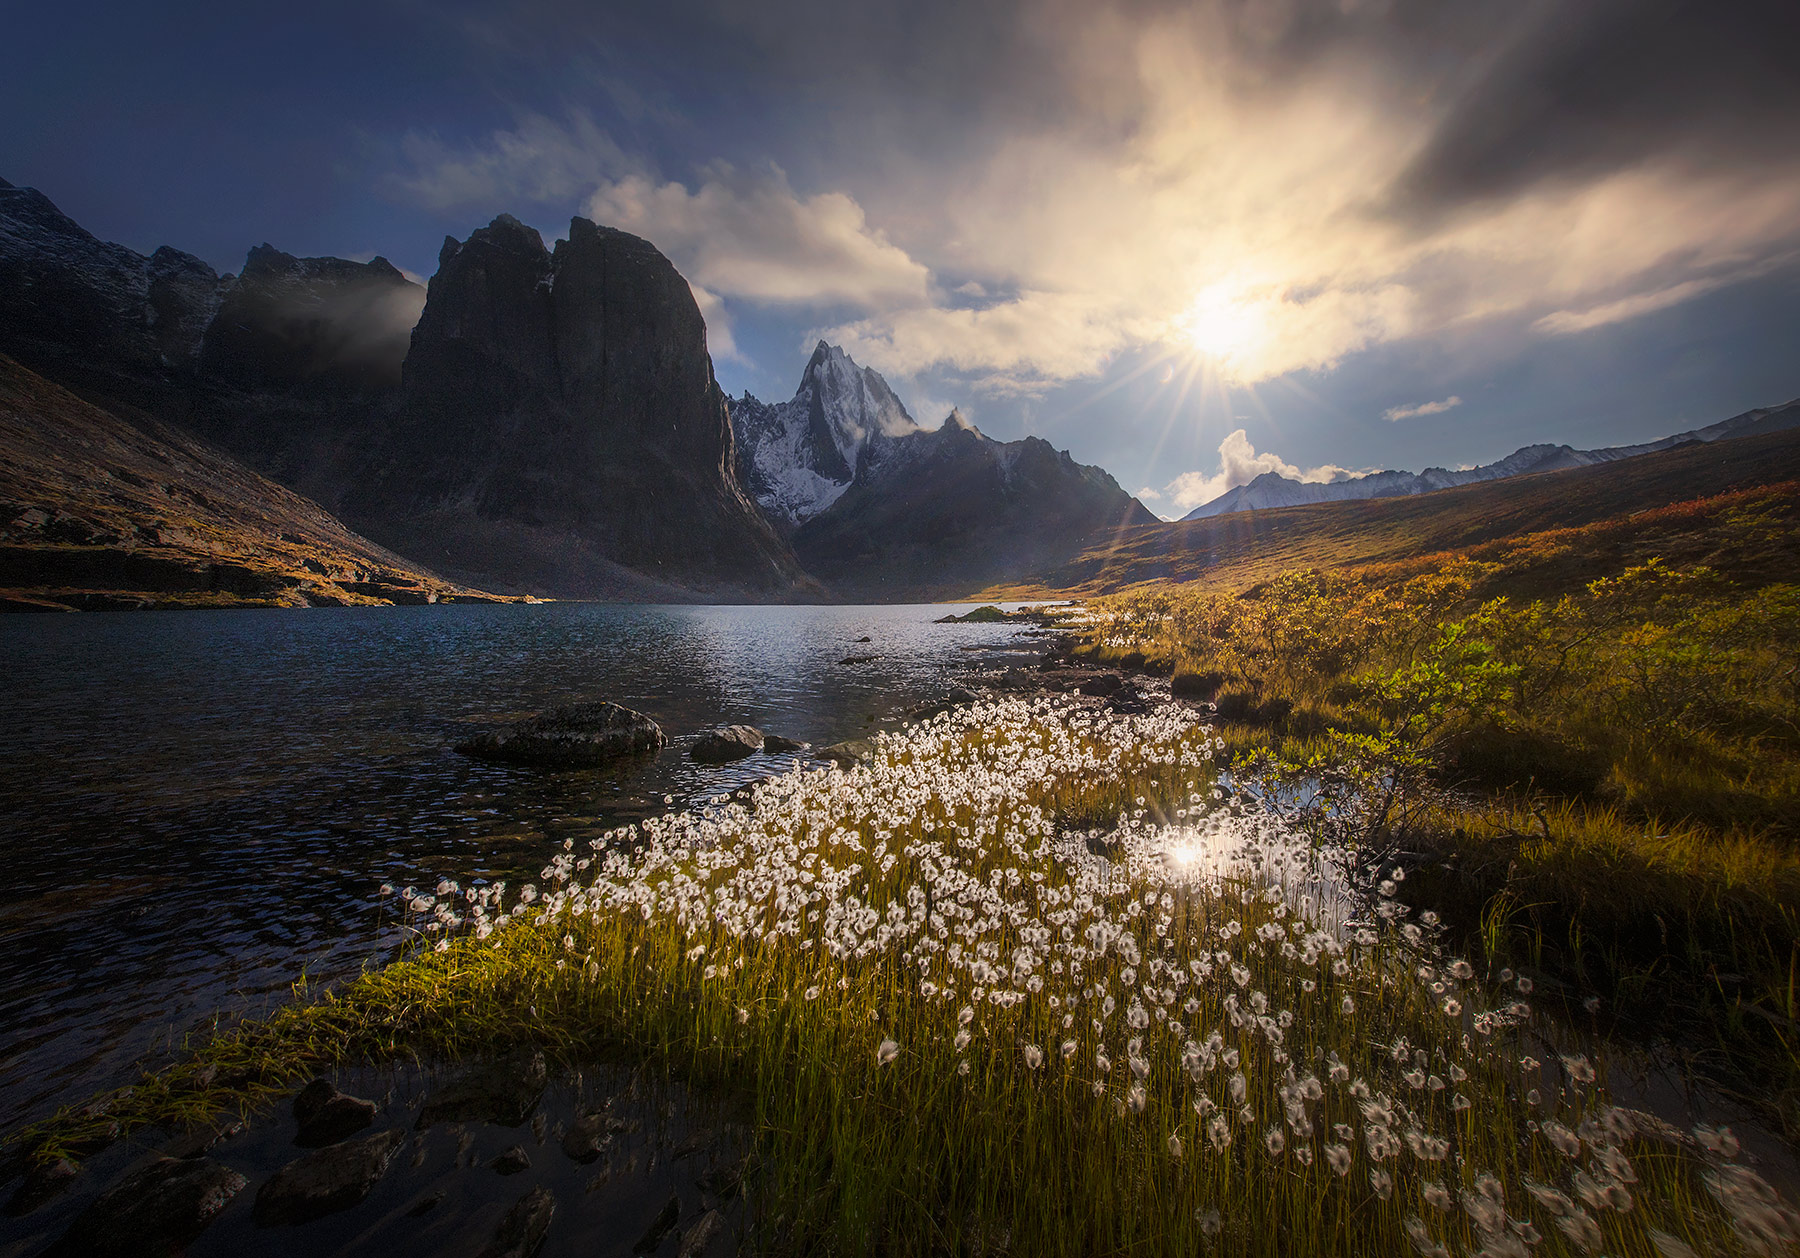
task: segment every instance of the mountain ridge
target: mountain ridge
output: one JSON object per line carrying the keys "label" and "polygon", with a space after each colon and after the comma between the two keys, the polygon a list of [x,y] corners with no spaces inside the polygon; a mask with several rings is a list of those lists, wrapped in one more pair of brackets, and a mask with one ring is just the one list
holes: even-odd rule
{"label": "mountain ridge", "polygon": [[1405,496],[1526,475],[1599,464],[1669,449],[1692,441],[1707,442],[1800,427],[1800,398],[1776,407],[1757,408],[1715,423],[1644,443],[1584,450],[1564,444],[1541,443],[1522,447],[1497,462],[1466,469],[1427,468],[1419,473],[1387,470],[1326,482],[1302,482],[1270,470],[1179,517],[1184,522],[1244,511],[1262,510],[1324,502]]}

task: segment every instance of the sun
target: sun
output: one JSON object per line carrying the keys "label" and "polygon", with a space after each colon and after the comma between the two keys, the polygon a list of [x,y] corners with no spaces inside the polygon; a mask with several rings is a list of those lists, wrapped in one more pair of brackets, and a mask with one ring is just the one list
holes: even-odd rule
{"label": "sun", "polygon": [[1239,367],[1260,339],[1262,328],[1260,313],[1254,305],[1243,301],[1224,285],[1213,285],[1201,291],[1175,323],[1191,349],[1201,356],[1226,366]]}

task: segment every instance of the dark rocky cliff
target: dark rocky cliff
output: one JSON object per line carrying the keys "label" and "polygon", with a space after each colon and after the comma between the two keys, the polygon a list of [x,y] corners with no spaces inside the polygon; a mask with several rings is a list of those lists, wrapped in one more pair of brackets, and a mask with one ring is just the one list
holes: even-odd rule
{"label": "dark rocky cliff", "polygon": [[398,410],[372,457],[368,473],[344,498],[348,517],[373,536],[467,580],[569,596],[663,596],[659,582],[711,597],[782,597],[812,589],[789,550],[739,487],[724,396],[714,380],[702,318],[687,283],[649,242],[578,218],[552,254],[535,231],[504,215],[463,242],[447,240],[407,357]]}
{"label": "dark rocky cliff", "polygon": [[363,264],[336,258],[296,258],[265,244],[252,249],[238,278],[229,284],[199,347],[198,368],[205,374],[240,388],[326,394],[380,392],[397,386],[412,331],[424,302],[426,292],[381,256]]}

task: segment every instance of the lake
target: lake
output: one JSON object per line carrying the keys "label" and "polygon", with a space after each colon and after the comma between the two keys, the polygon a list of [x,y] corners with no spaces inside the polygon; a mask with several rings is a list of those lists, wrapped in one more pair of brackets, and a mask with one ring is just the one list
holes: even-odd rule
{"label": "lake", "polygon": [[[297,978],[333,979],[388,956],[397,940],[379,886],[532,875],[562,843],[792,767],[799,758],[759,754],[729,766],[703,767],[685,756],[694,734],[717,723],[743,722],[818,745],[869,733],[980,665],[1003,666],[1042,644],[1009,625],[934,625],[952,606],[773,607],[541,605],[0,616],[0,860],[0,1131],[134,1078],[137,1061],[158,1059],[219,1017],[279,1004]],[[449,745],[479,723],[573,701],[616,701],[654,716],[671,739],[659,757],[623,769],[553,773],[471,761]]]}

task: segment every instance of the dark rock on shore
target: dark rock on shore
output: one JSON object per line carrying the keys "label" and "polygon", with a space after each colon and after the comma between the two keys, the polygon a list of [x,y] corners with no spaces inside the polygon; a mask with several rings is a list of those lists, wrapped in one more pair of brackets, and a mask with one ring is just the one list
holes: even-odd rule
{"label": "dark rock on shore", "polygon": [[252,1216],[260,1226],[295,1225],[349,1208],[362,1201],[386,1173],[405,1137],[402,1129],[394,1128],[362,1138],[331,1145],[303,1156],[284,1167],[258,1190]]}
{"label": "dark rock on shore", "polygon": [[609,1117],[604,1111],[582,1115],[568,1128],[561,1141],[563,1152],[574,1161],[585,1164],[596,1160],[610,1138]]}
{"label": "dark rock on shore", "polygon": [[478,1258],[529,1258],[543,1243],[555,1214],[556,1204],[553,1194],[546,1188],[540,1186],[531,1190],[512,1206],[497,1228],[492,1242],[478,1254]]}
{"label": "dark rock on shore", "polygon": [[712,1242],[724,1229],[724,1219],[719,1210],[709,1210],[692,1223],[682,1236],[677,1258],[700,1258]]}
{"label": "dark rock on shore", "polygon": [[832,761],[840,767],[847,769],[872,759],[874,754],[874,745],[870,740],[854,739],[840,742],[816,749],[813,756],[817,759]]}
{"label": "dark rock on shore", "polygon": [[765,748],[765,736],[761,730],[745,725],[731,725],[718,727],[700,735],[690,750],[690,757],[698,763],[715,764],[738,760]]}
{"label": "dark rock on shore", "polygon": [[547,1083],[547,1064],[542,1051],[534,1050],[470,1068],[430,1095],[422,1107],[417,1125],[421,1130],[437,1122],[483,1121],[511,1127],[524,1125],[535,1108]]}
{"label": "dark rock on shore", "polygon": [[481,732],[454,745],[456,751],[479,758],[552,768],[592,767],[624,757],[658,750],[668,741],[659,726],[648,716],[617,704],[606,702],[560,707],[495,730]]}
{"label": "dark rock on shore", "polygon": [[295,1142],[300,1147],[315,1148],[335,1143],[373,1124],[377,1109],[375,1102],[345,1094],[326,1079],[314,1078],[295,1098],[292,1109],[299,1126]]}
{"label": "dark rock on shore", "polygon": [[179,1251],[194,1240],[247,1182],[243,1175],[209,1158],[179,1159],[161,1157],[138,1170],[104,1193],[75,1220],[66,1234],[48,1253],[46,1258],[136,1258],[140,1255]]}
{"label": "dark rock on shore", "polygon": [[764,737],[762,749],[766,752],[773,753],[792,753],[808,750],[809,744],[801,741],[790,739],[779,735],[769,734]]}
{"label": "dark rock on shore", "polygon": [[925,721],[964,705],[975,702],[979,697],[976,693],[965,687],[959,686],[954,688],[941,699],[917,706],[907,711],[906,718],[909,722],[918,723]]}

